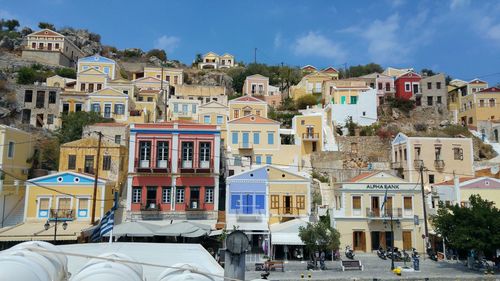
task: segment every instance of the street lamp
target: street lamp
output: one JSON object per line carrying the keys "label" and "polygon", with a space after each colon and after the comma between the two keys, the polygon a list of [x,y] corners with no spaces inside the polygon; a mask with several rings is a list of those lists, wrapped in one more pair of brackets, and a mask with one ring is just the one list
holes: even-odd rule
{"label": "street lamp", "polygon": [[[58,216],[57,211],[55,216],[54,233],[54,240],[53,238],[54,244],[55,244],[57,240],[57,232]],[[44,225],[44,229],[47,230],[50,228],[50,223],[48,219]],[[66,221],[64,221],[62,225],[63,230],[66,230],[68,225]]]}
{"label": "street lamp", "polygon": [[[390,219],[391,235],[391,257],[391,270],[394,270],[395,267],[394,262],[394,244],[395,240],[394,231],[394,221],[396,221],[396,225],[399,227],[400,227],[400,223],[399,219],[394,220],[393,217],[393,213],[391,209],[390,215]],[[384,223],[387,227],[387,221],[384,221]]]}

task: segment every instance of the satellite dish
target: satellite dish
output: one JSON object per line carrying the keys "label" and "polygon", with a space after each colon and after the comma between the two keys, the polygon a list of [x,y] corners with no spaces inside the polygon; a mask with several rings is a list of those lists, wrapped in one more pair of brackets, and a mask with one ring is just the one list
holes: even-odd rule
{"label": "satellite dish", "polygon": [[490,168],[490,170],[491,174],[495,175],[496,174],[500,171],[500,169],[499,165],[497,165]]}
{"label": "satellite dish", "polygon": [[226,247],[229,252],[233,254],[241,254],[247,251],[247,250],[249,246],[249,240],[247,236],[244,232],[237,230],[230,233],[226,239]]}

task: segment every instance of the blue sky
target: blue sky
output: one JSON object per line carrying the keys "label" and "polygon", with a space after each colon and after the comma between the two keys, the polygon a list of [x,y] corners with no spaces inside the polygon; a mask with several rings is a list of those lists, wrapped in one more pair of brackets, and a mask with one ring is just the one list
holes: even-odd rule
{"label": "blue sky", "polygon": [[331,65],[339,68],[345,63],[352,65],[374,62],[387,66],[401,67],[428,68],[465,80],[481,77],[491,83],[500,83],[500,1],[445,0],[439,1],[426,0],[418,1],[401,0],[337,1],[260,0],[236,1],[218,1],[196,0],[169,1],[87,0],[83,1],[57,0],[30,1],[22,0],[0,0],[0,17],[13,17],[19,19],[22,25],[35,27],[39,21],[51,22],[58,27],[69,26],[86,29],[101,34],[103,43],[122,48],[138,47],[146,50],[157,47],[165,49],[170,59],[177,59],[189,64],[196,54],[211,51],[234,54],[237,61],[253,62],[254,48],[258,48],[257,61],[271,64],[303,65],[310,64],[320,67]]}

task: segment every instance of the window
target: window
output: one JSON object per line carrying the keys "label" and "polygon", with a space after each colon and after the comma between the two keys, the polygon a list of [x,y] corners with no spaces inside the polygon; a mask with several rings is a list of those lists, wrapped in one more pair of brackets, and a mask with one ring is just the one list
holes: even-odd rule
{"label": "window", "polygon": [[91,111],[94,112],[99,113],[100,111],[100,105],[99,103],[95,103],[91,105]]}
{"label": "window", "polygon": [[253,135],[253,143],[256,144],[260,144],[260,132],[254,132]]}
{"label": "window", "polygon": [[70,170],[75,170],[76,168],[76,155],[68,155],[68,165],[67,169]]}
{"label": "window", "polygon": [[174,76],[174,83],[175,85],[178,84],[178,76]]}
{"label": "window", "polygon": [[223,124],[223,116],[217,116],[217,124]]}
{"label": "window", "polygon": [[436,87],[437,89],[441,89],[441,82],[436,82]]}
{"label": "window", "polygon": [[430,89],[428,90],[432,89],[432,84],[433,83],[429,82],[427,84],[427,89]]}
{"label": "window", "polygon": [[169,187],[163,187],[162,190],[162,203],[171,203],[171,188]]}
{"label": "window", "polygon": [[177,187],[176,190],[176,203],[184,203],[185,197],[185,192],[184,187]]}
{"label": "window", "polygon": [[192,168],[193,152],[194,143],[192,142],[182,142],[182,168]]}
{"label": "window", "polygon": [[107,171],[111,170],[111,156],[109,155],[104,155],[103,158],[103,165],[102,167],[103,171]]}
{"label": "window", "polygon": [[32,42],[32,49],[36,49],[36,42]]}
{"label": "window", "polygon": [[435,183],[435,178],[433,174],[429,174],[428,176],[428,180],[429,184]]}
{"label": "window", "polygon": [[157,165],[155,165],[159,168],[167,168],[167,164],[169,151],[169,145],[167,141],[158,141],[157,144]]}
{"label": "window", "polygon": [[52,125],[54,122],[54,115],[52,114],[48,114],[47,117],[47,123],[48,125]]}
{"label": "window", "polygon": [[188,104],[183,104],[182,107],[182,112],[187,113],[188,111]]}
{"label": "window", "polygon": [[421,147],[414,147],[415,153],[415,159],[418,160],[420,159],[421,149]]}
{"label": "window", "polygon": [[192,104],[192,113],[196,113],[197,111],[196,104]]}
{"label": "window", "polygon": [[279,207],[279,195],[271,195],[271,209],[278,209]]}
{"label": "window", "polygon": [[37,91],[36,100],[36,108],[44,108],[45,98],[45,92],[43,91]]}
{"label": "window", "polygon": [[210,124],[211,120],[210,122],[210,116],[209,115],[205,115],[204,118],[204,123],[206,124]]}
{"label": "window", "polygon": [[115,113],[115,114],[119,115],[123,115],[125,110],[124,109],[124,104],[115,104],[115,109],[114,107]]}
{"label": "window", "polygon": [[178,113],[178,103],[174,103],[174,113]]}
{"label": "window", "polygon": [[101,83],[97,83],[96,85],[97,91],[101,90],[102,88],[102,84]]}
{"label": "window", "polygon": [[89,198],[78,198],[78,217],[80,218],[84,218],[88,217],[89,212],[89,202],[90,202]]}
{"label": "window", "polygon": [[453,148],[454,156],[454,160],[463,160],[463,149],[461,148],[455,147],[457,148]]}
{"label": "window", "polygon": [[92,155],[85,155],[84,166],[84,172],[89,174],[93,174],[94,172],[94,156]]}
{"label": "window", "polygon": [[55,43],[55,49],[59,49],[60,46],[59,43]]}
{"label": "window", "polygon": [[30,123],[31,115],[31,110],[29,109],[23,109],[22,112],[22,123],[24,124],[28,124]]}
{"label": "window", "polygon": [[255,114],[259,116],[261,115],[261,114],[260,110],[256,110],[256,113]]}
{"label": "window", "polygon": [[115,135],[115,139],[114,137],[115,140],[116,145],[117,144],[121,144],[121,135]]}
{"label": "window", "polygon": [[70,210],[71,208],[71,198],[66,198],[66,197],[64,198],[58,198],[57,203],[57,209],[66,210]]}
{"label": "window", "polygon": [[268,144],[272,145],[273,143],[274,145],[274,132],[269,132],[267,133],[268,137]]}
{"label": "window", "polygon": [[238,118],[239,118],[239,110],[234,110],[234,113],[233,114],[235,119]]}
{"label": "window", "polygon": [[496,100],[492,98],[493,99],[489,99],[489,106],[491,107],[495,107],[496,101]]}
{"label": "window", "polygon": [[390,91],[390,83],[386,82],[388,83],[385,83],[385,91]]}
{"label": "window", "polygon": [[442,97],[440,96],[437,97],[437,102],[435,103],[439,104],[442,104]]}
{"label": "window", "polygon": [[350,104],[357,104],[357,96],[351,96],[350,99]]}
{"label": "window", "polygon": [[56,92],[52,91],[49,92],[49,96],[48,100],[49,104],[54,104],[56,103],[56,99],[57,95]]}
{"label": "window", "polygon": [[256,155],[255,157],[255,161],[257,165],[260,165],[262,162],[262,156],[260,155]]}
{"label": "window", "polygon": [[266,164],[270,164],[268,165],[272,164],[272,156],[270,155],[266,155]]}
{"label": "window", "polygon": [[81,103],[77,103],[76,105],[75,103],[75,112],[79,112],[83,110],[82,109],[83,105]]}
{"label": "window", "polygon": [[412,208],[412,197],[409,197],[405,196],[404,199],[404,209],[407,210],[411,210]]}
{"label": "window", "polygon": [[433,104],[433,97],[432,96],[428,96],[427,99],[427,104],[428,106],[432,106]]}
{"label": "window", "polygon": [[305,209],[305,196],[303,195],[299,195],[297,196],[296,197],[296,207],[299,209]]}
{"label": "window", "polygon": [[138,187],[133,187],[132,194],[132,203],[141,203],[142,192],[142,188]]}
{"label": "window", "polygon": [[436,146],[435,149],[435,160],[441,160],[441,146]]}
{"label": "window", "polygon": [[238,144],[238,132],[232,132],[232,144]]}
{"label": "window", "polygon": [[109,74],[110,70],[109,67],[103,67],[103,72],[107,74]]}
{"label": "window", "polygon": [[11,141],[9,141],[8,146],[8,158],[13,158],[14,156],[14,149],[15,143]]}
{"label": "window", "polygon": [[205,203],[214,203],[214,188],[212,187],[206,187],[205,190]]}
{"label": "window", "polygon": [[408,83],[405,83],[405,91],[410,91],[411,89],[410,83],[406,82]]}
{"label": "window", "polygon": [[352,204],[353,214],[351,215],[360,216],[361,214],[361,196],[353,196],[352,199]]}
{"label": "window", "polygon": [[378,90],[382,90],[382,85],[383,85],[380,81],[378,84]]}
{"label": "window", "polygon": [[209,142],[202,142],[200,143],[199,152],[199,162],[200,160],[199,167],[202,168],[209,168],[210,166],[210,155],[211,143]]}
{"label": "window", "polygon": [[25,91],[24,102],[26,103],[30,103],[32,102],[33,92],[32,90],[27,90]]}
{"label": "window", "polygon": [[67,114],[69,111],[69,104],[67,103],[63,103],[63,114]]}

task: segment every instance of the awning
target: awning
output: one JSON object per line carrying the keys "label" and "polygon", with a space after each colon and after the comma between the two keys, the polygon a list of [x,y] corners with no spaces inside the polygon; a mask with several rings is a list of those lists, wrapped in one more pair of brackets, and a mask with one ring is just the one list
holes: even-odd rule
{"label": "awning", "polygon": [[308,222],[308,221],[301,219],[294,219],[292,220],[278,224],[274,224],[270,226],[271,236],[271,244],[276,245],[304,245],[304,244],[298,235],[300,226],[306,227]]}
{"label": "awning", "polygon": [[[0,229],[0,241],[28,241],[35,240],[50,241],[54,240],[54,223],[52,222],[49,229],[45,230],[44,226],[45,222],[25,222],[12,227]],[[61,241],[67,241],[74,240],[76,241],[83,231],[91,226],[89,222],[84,222],[68,221],[66,230],[63,229],[62,222],[59,222],[57,226],[57,231],[56,240]]]}
{"label": "awning", "polygon": [[155,235],[162,236],[178,236],[194,238],[194,237],[198,237],[210,234],[211,228],[209,225],[201,224],[189,221],[183,221],[177,223],[169,224],[159,228],[155,231]]}
{"label": "awning", "polygon": [[[120,236],[137,237],[170,236],[179,236],[191,238],[198,237],[210,234],[216,221],[214,220],[186,221],[172,220],[164,220],[160,221],[143,221],[125,222],[114,226],[113,231],[113,236],[120,237]],[[109,232],[103,236],[109,236],[111,232]]]}
{"label": "awning", "polygon": [[[139,222],[125,222],[114,226],[113,231],[113,236],[120,237],[118,236],[139,237],[151,237],[155,235],[155,231],[161,228],[157,225],[155,225],[141,221]],[[107,232],[104,236],[109,236],[111,232]]]}

